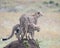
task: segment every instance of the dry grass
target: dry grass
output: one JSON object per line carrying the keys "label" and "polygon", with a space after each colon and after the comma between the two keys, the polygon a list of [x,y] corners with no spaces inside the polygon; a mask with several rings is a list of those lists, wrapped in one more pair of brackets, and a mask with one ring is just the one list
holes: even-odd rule
{"label": "dry grass", "polygon": [[[40,32],[37,33],[35,32],[35,40],[36,38],[43,42],[40,43],[41,48],[60,48],[60,12],[53,12],[55,10],[59,8],[48,8],[41,4],[38,3],[38,1],[36,0],[37,1],[37,3],[32,3],[32,4],[29,3],[29,4],[28,4],[28,1],[27,4],[24,5],[27,5],[27,8],[24,9],[22,12],[17,12],[15,13],[15,12],[0,12],[0,40],[1,38],[9,36],[11,34],[12,28],[15,24],[19,23],[19,17],[28,10],[30,9],[33,8],[33,9],[36,9],[36,5],[38,10],[42,10],[43,13],[43,17],[40,17],[40,19],[38,20],[38,24],[40,26]],[[16,39],[15,36],[12,39],[5,42],[0,41],[1,44],[0,46],[1,48],[6,45],[6,43],[8,44],[9,42],[11,42],[11,41]],[[15,0],[12,1],[11,0],[9,0],[9,2],[12,2],[13,5],[12,6],[15,6],[19,4],[16,4],[16,3],[13,4],[13,2],[17,2]],[[59,2],[60,0],[55,0],[55,2]],[[11,7],[11,3],[7,5]],[[42,5],[42,7],[40,9],[38,7],[40,7],[40,5]],[[43,1],[46,1],[46,0],[42,0],[42,1],[40,0],[39,1],[43,2]],[[26,3],[26,1],[24,1],[24,2],[22,1],[23,3],[22,4]],[[18,0],[17,0],[18,1]],[[27,4],[28,4],[28,5]]]}

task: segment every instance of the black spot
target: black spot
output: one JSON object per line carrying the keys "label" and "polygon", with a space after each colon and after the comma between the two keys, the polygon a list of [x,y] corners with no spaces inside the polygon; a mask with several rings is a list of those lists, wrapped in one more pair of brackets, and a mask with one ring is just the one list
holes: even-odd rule
{"label": "black spot", "polygon": [[16,32],[19,33],[19,29],[16,29]]}
{"label": "black spot", "polygon": [[40,12],[37,12],[37,14],[40,14]]}
{"label": "black spot", "polygon": [[8,39],[2,39],[2,41],[6,41]]}

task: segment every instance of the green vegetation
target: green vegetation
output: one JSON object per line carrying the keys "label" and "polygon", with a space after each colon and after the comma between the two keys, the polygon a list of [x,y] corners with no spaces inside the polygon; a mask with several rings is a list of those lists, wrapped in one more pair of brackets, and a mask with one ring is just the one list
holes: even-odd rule
{"label": "green vegetation", "polygon": [[48,2],[44,1],[43,4],[48,4]]}
{"label": "green vegetation", "polygon": [[59,6],[59,3],[54,4],[57,6]]}
{"label": "green vegetation", "polygon": [[48,1],[44,1],[43,4],[54,4],[56,2],[49,0],[51,1],[46,2]]}
{"label": "green vegetation", "polygon": [[39,45],[40,42],[37,38],[35,42],[37,47],[38,48],[40,48]]}
{"label": "green vegetation", "polygon": [[[27,41],[29,40],[25,40],[24,39],[23,44],[25,48],[29,48],[30,46],[29,42]],[[40,48],[39,45],[40,42],[37,38],[35,41],[36,48]]]}
{"label": "green vegetation", "polygon": [[60,4],[57,2],[51,0],[49,1],[44,1],[43,4],[48,6],[49,7],[60,7]]}
{"label": "green vegetation", "polygon": [[47,2],[50,4],[54,4],[56,2],[52,1]]}
{"label": "green vegetation", "polygon": [[23,43],[25,47],[25,48],[29,48],[30,45],[29,44],[27,40],[24,40]]}

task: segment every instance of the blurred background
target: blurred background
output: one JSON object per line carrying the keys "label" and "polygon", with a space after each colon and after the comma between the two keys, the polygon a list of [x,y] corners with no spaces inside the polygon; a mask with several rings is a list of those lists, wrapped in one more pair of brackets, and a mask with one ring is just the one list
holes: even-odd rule
{"label": "blurred background", "polygon": [[42,12],[43,16],[39,18],[38,23],[37,23],[40,27],[40,32],[35,32],[35,39],[37,39],[41,42],[39,43],[41,48],[60,48],[60,0],[0,0],[0,48],[2,48],[11,42],[15,40],[17,40],[15,36],[15,35],[10,39],[6,41],[1,41],[1,39],[6,37],[10,36],[12,29],[12,28],[15,24],[19,23],[19,19],[21,15],[26,13],[27,15],[28,13],[31,14],[33,12],[37,11],[37,10],[41,12]]}

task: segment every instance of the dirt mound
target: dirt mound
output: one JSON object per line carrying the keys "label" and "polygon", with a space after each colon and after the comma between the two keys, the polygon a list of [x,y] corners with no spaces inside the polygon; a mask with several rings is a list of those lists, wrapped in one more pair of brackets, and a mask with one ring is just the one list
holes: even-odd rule
{"label": "dirt mound", "polygon": [[35,40],[30,40],[32,39],[28,40],[24,39],[19,42],[18,40],[12,42],[5,47],[3,48],[40,48],[39,45],[40,44],[37,44]]}

